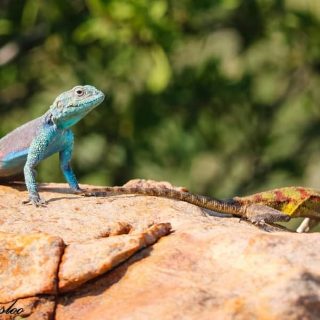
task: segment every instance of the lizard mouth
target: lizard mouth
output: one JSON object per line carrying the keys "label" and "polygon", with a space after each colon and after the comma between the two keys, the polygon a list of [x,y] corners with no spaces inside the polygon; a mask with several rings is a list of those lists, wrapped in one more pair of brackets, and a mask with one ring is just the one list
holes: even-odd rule
{"label": "lizard mouth", "polygon": [[[86,109],[88,108],[89,110],[96,107],[97,106],[105,99],[105,94],[103,92],[99,91],[98,92],[98,93],[91,96],[91,97],[89,96],[85,104],[83,105],[84,109]],[[78,106],[81,107],[81,103],[79,103]]]}
{"label": "lizard mouth", "polygon": [[97,94],[93,95],[91,99],[90,100],[91,103],[98,103],[98,104],[102,102],[105,98],[105,94],[103,92],[99,91],[98,90]]}

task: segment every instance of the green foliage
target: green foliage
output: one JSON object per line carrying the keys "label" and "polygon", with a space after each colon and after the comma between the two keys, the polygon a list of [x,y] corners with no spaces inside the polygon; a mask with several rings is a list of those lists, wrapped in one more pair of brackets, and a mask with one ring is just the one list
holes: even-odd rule
{"label": "green foliage", "polygon": [[[320,40],[318,35],[320,26],[320,4],[313,0],[217,0],[213,1],[167,0],[101,0],[73,1],[7,0],[0,5],[0,136],[27,121],[42,114],[51,104],[56,95],[78,84],[93,84],[109,95],[108,99],[75,127],[76,138],[74,166],[81,183],[120,184],[135,177],[167,180],[178,185],[183,185],[195,192],[224,197],[289,185],[304,185],[320,189],[320,121],[319,102]],[[39,167],[40,181],[64,181],[54,156]]]}

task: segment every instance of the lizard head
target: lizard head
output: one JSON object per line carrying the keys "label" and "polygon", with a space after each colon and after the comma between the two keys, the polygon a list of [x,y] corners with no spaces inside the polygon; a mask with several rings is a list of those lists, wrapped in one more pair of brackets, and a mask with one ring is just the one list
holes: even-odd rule
{"label": "lizard head", "polygon": [[55,123],[56,126],[63,129],[68,128],[72,126],[80,120],[103,101],[105,96],[104,93],[94,87],[89,85],[83,86],[77,86],[72,89],[61,94],[56,98],[50,109],[51,120]]}

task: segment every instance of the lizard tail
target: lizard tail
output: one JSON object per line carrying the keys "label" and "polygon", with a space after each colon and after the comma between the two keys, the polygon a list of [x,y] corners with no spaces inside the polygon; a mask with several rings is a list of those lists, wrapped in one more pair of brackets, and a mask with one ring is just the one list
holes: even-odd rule
{"label": "lizard tail", "polygon": [[160,188],[150,187],[146,188],[138,187],[103,187],[105,188],[93,189],[89,189],[91,194],[97,196],[105,196],[115,194],[135,194],[151,196],[162,197],[187,202],[198,206],[204,208],[222,213],[232,214],[236,216],[244,217],[246,211],[245,206],[241,205],[236,202],[233,203],[231,202],[220,200],[206,196],[199,195],[193,194],[189,192],[179,191],[174,189],[166,188]]}

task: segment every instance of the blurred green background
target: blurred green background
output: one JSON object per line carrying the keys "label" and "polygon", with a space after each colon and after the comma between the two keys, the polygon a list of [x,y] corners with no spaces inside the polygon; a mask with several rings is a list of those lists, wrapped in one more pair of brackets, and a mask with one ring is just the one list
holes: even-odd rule
{"label": "blurred green background", "polygon": [[[94,0],[80,1],[1,0],[0,6],[0,136],[45,112],[58,94],[78,84],[92,84],[108,94],[108,99],[74,127],[76,138],[73,165],[80,182],[102,185],[119,185],[134,177],[169,181],[174,184],[185,186],[194,192],[224,198],[282,186],[299,185],[320,188],[320,77],[320,1],[314,0],[205,0],[201,1],[183,0],[135,0]],[[39,165],[39,181],[64,181],[59,169],[57,155]]]}

